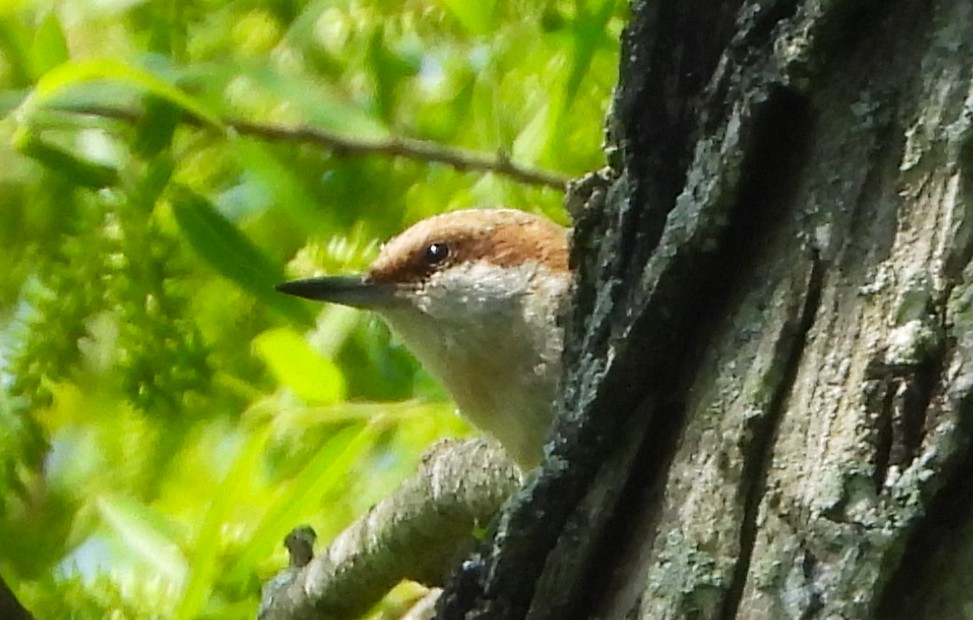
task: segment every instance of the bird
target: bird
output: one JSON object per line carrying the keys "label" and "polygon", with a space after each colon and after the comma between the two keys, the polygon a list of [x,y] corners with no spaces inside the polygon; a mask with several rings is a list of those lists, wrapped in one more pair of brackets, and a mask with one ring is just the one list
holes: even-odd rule
{"label": "bird", "polygon": [[384,244],[366,272],[355,276],[325,276],[286,282],[277,286],[278,291],[303,298],[344,305],[374,312],[452,397],[461,415],[481,431],[497,440],[522,470],[532,469],[542,461],[544,443],[551,425],[560,376],[564,332],[559,320],[573,283],[568,257],[568,230],[545,217],[510,208],[470,208],[435,215],[419,221]]}

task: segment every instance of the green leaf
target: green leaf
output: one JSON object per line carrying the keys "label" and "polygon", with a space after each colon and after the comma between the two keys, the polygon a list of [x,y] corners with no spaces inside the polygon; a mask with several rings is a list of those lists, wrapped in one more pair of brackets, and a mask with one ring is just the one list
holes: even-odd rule
{"label": "green leaf", "polygon": [[118,171],[110,166],[85,159],[60,147],[45,141],[40,137],[29,131],[20,131],[15,139],[15,146],[18,152],[37,161],[55,173],[63,176],[75,185],[95,189],[99,189],[115,185],[118,181]]}
{"label": "green leaf", "polygon": [[233,153],[252,180],[268,191],[273,197],[274,202],[282,210],[293,217],[296,224],[306,231],[325,230],[333,230],[334,222],[333,214],[319,208],[319,201],[306,186],[308,180],[299,176],[293,166],[280,160],[266,143],[254,139],[240,138],[236,143]]}
{"label": "green leaf", "polygon": [[4,84],[4,88],[28,86],[33,80],[33,70],[30,51],[32,38],[30,30],[25,25],[21,19],[17,19],[13,14],[13,10],[7,11],[9,2],[0,2],[0,55],[3,59],[6,70],[9,71],[8,82]]}
{"label": "green leaf", "polygon": [[[252,82],[253,87],[276,97],[288,107],[298,111],[309,124],[336,131],[362,139],[381,139],[389,136],[390,132],[387,126],[361,106],[348,101],[344,95],[328,83],[284,73],[272,65],[237,66],[227,67],[226,79],[237,80],[244,77]],[[210,66],[207,71],[214,72]]]}
{"label": "green leaf", "polygon": [[38,78],[57,65],[68,61],[69,55],[66,38],[59,20],[55,12],[51,10],[41,22],[35,33],[30,52],[32,61],[33,77]]}
{"label": "green leaf", "polygon": [[5,0],[4,2],[0,2],[0,18],[7,18],[14,15],[18,12],[32,4],[31,0]]}
{"label": "green leaf", "polygon": [[266,439],[266,432],[258,431],[249,434],[247,441],[233,463],[232,467],[220,485],[219,492],[214,494],[193,545],[189,572],[175,618],[180,619],[198,618],[208,595],[216,584],[221,554],[222,528],[231,518],[231,513],[240,500],[238,496],[242,489],[246,489],[256,475],[255,470],[260,462],[260,458]]}
{"label": "green leaf", "polygon": [[410,58],[406,54],[393,50],[383,28],[377,27],[369,39],[367,57],[367,65],[371,70],[374,77],[376,88],[376,105],[383,122],[394,126],[401,86],[407,78],[415,76],[419,71],[421,64],[419,58]]}
{"label": "green leaf", "polygon": [[256,246],[235,226],[214,208],[210,201],[188,189],[181,188],[172,192],[172,207],[174,218],[190,245],[200,257],[225,277],[233,281],[272,309],[297,322],[309,324],[314,318],[298,301],[278,293],[273,287],[283,281],[283,270]]}
{"label": "green leaf", "polygon": [[550,142],[552,133],[556,130],[555,119],[562,108],[558,106],[552,106],[550,103],[541,107],[529,122],[525,124],[513,143],[512,148],[513,158],[517,161],[533,164],[541,158]]}
{"label": "green leaf", "polygon": [[584,78],[588,71],[595,54],[607,37],[606,30],[614,12],[615,0],[602,0],[601,4],[592,10],[588,3],[578,3],[579,13],[572,25],[572,42],[571,69],[564,90],[564,104],[567,108],[572,105]]}
{"label": "green leaf", "polygon": [[316,353],[300,335],[287,328],[278,328],[266,331],[256,337],[253,342],[254,349],[278,380],[292,389],[307,403],[321,405],[334,404],[344,399],[346,388],[345,378],[340,369],[330,360]]}
{"label": "green leaf", "polygon": [[136,140],[133,146],[135,151],[144,157],[151,158],[170,146],[174,134],[182,115],[180,109],[169,102],[153,95],[147,95],[143,101],[144,113],[138,121]]}
{"label": "green leaf", "polygon": [[189,567],[176,541],[176,530],[164,516],[144,504],[128,498],[108,496],[101,496],[96,501],[97,508],[104,522],[119,535],[125,546],[173,582],[182,581]]}
{"label": "green leaf", "polygon": [[466,30],[475,35],[487,35],[494,27],[495,2],[488,0],[480,2],[464,0],[441,0],[446,9],[455,17]]}
{"label": "green leaf", "polygon": [[22,110],[26,110],[28,118],[33,106],[41,106],[60,94],[78,85],[95,80],[107,80],[134,87],[168,101],[194,117],[218,129],[223,130],[222,121],[218,115],[176,86],[146,70],[128,65],[113,59],[87,59],[78,61],[71,61],[58,65],[43,75],[37,84],[32,94],[21,106]]}
{"label": "green leaf", "polygon": [[347,480],[352,467],[359,458],[364,455],[375,440],[379,427],[373,424],[362,426],[356,425],[342,430],[329,440],[292,482],[286,491],[278,495],[274,503],[267,511],[250,538],[251,544],[229,571],[229,580],[238,581],[248,574],[256,562],[271,553],[275,545],[280,544],[288,532],[299,523],[302,517],[312,513],[319,508],[325,495]]}

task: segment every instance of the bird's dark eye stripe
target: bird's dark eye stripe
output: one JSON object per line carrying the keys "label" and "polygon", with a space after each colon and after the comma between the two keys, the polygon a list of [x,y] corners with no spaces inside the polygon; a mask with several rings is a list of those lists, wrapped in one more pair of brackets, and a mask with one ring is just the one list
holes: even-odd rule
{"label": "bird's dark eye stripe", "polygon": [[428,245],[425,251],[425,258],[428,263],[432,264],[440,262],[448,257],[449,253],[449,248],[445,243],[438,242]]}

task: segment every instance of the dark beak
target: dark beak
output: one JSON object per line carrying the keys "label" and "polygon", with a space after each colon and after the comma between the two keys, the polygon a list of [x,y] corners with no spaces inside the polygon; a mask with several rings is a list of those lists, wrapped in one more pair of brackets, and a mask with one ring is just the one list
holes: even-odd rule
{"label": "dark beak", "polygon": [[321,301],[365,309],[372,309],[387,305],[394,301],[395,286],[371,282],[360,276],[336,276],[334,277],[321,277],[291,281],[275,286],[277,291],[311,300]]}

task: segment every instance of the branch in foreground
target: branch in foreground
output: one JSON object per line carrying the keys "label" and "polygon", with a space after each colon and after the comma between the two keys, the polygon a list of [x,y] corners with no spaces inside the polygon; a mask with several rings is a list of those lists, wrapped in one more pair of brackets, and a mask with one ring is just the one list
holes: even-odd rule
{"label": "branch in foreground", "polygon": [[[440,163],[461,171],[471,171],[497,174],[525,184],[552,188],[563,192],[570,177],[553,171],[526,167],[514,163],[502,152],[495,155],[449,146],[425,140],[397,137],[371,140],[352,138],[329,130],[305,126],[288,126],[256,123],[237,119],[226,118],[221,120],[226,127],[240,135],[252,136],[266,140],[310,144],[328,149],[336,155],[345,157],[375,155],[408,159],[428,163]],[[61,111],[135,123],[142,119],[142,113],[134,109],[105,106],[75,105],[62,105],[54,107]],[[201,127],[210,125],[190,115],[185,115],[184,122]]]}
{"label": "branch in foreground", "polygon": [[424,456],[418,472],[338,536],[327,549],[303,567],[294,565],[279,574],[265,587],[259,614],[260,620],[293,620],[309,618],[350,618],[360,616],[402,579],[411,579],[429,585],[442,584],[456,562],[468,553],[474,542],[473,532],[475,525],[488,523],[520,483],[519,471],[497,444],[478,439],[468,441],[446,440],[434,445]]}

